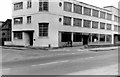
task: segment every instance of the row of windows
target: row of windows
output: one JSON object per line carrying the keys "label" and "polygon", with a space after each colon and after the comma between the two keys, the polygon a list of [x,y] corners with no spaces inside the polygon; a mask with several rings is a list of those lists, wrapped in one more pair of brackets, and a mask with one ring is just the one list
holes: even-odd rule
{"label": "row of windows", "polygon": [[[14,24],[22,24],[23,22],[23,17],[16,17],[18,18],[14,18]],[[28,24],[31,23],[31,16],[27,16],[27,22]]]}
{"label": "row of windows", "polygon": [[[107,19],[108,20],[112,20],[112,14],[106,13],[101,11],[99,12],[99,10],[92,9],[87,7],[84,7],[84,10],[81,5],[78,5],[74,4],[73,7],[73,12],[75,13],[82,14],[83,13],[85,15],[97,17],[99,17],[99,13],[100,13],[100,18]],[[72,12],[72,3],[68,2],[64,2],[64,11]],[[82,9],[83,9],[83,10],[82,11]]]}
{"label": "row of windows", "polygon": [[[39,0],[39,11],[48,11],[48,0]],[[14,10],[18,10],[23,9],[23,2],[17,2],[19,3],[15,3],[14,6]],[[32,1],[31,0],[27,0],[27,8],[31,8],[32,6]]]}
{"label": "row of windows", "polygon": [[[50,24],[46,23],[40,23],[38,24],[39,26],[39,36],[42,37],[47,37],[48,35],[48,25]],[[15,40],[19,39],[23,39],[22,32],[16,32],[18,31],[14,32],[14,39],[17,39]]]}
{"label": "row of windows", "polygon": [[[98,34],[89,33],[89,42],[105,42],[106,41],[107,42],[111,42],[112,39],[112,35]],[[61,32],[61,42],[66,42],[71,41],[72,37],[72,33],[70,32]],[[81,33],[73,33],[73,42],[82,42],[83,36],[85,34]]]}
{"label": "row of windows", "polygon": [[[83,27],[89,28],[91,28],[91,22],[92,24],[92,28],[97,29],[98,29],[99,22],[87,20],[84,20],[83,23]],[[71,23],[72,19],[73,18],[69,17],[64,16],[63,21],[63,25],[71,26],[72,24]],[[82,19],[74,18],[73,19],[73,26],[75,26],[82,27]],[[100,22],[100,29],[105,29],[105,23]],[[111,24],[107,24],[106,27],[107,30],[111,30],[112,29],[112,25]]]}

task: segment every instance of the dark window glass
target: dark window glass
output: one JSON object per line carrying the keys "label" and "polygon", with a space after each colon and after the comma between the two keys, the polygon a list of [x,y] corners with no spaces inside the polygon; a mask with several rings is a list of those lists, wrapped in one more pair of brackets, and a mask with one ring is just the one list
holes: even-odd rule
{"label": "dark window glass", "polygon": [[91,9],[86,7],[84,7],[84,15],[92,16],[91,15]]}
{"label": "dark window glass", "polygon": [[27,23],[31,23],[31,16],[27,16]]}
{"label": "dark window glass", "polygon": [[92,28],[98,29],[98,22],[93,21],[92,24]]}
{"label": "dark window glass", "polygon": [[40,0],[39,3],[39,11],[48,11],[48,7],[49,9],[48,5],[48,3],[49,5],[48,0]]}
{"label": "dark window glass", "polygon": [[107,30],[111,30],[111,24],[107,24]]}
{"label": "dark window glass", "polygon": [[22,32],[14,32],[14,39],[22,39]]}
{"label": "dark window glass", "polygon": [[92,16],[97,17],[99,17],[99,11],[94,9],[92,11]]}
{"label": "dark window glass", "polygon": [[105,23],[100,23],[100,29],[105,29]]}
{"label": "dark window glass", "polygon": [[14,10],[18,10],[23,9],[23,2],[18,2],[20,3],[15,3],[14,6]]}
{"label": "dark window glass", "polygon": [[70,11],[72,11],[72,3],[68,2],[64,2],[64,11],[72,12]]}
{"label": "dark window glass", "polygon": [[23,22],[23,17],[16,17],[18,18],[14,18],[14,24],[22,24]]}
{"label": "dark window glass", "polygon": [[39,23],[39,36],[43,37],[48,36],[48,25],[50,24],[46,23]]}
{"label": "dark window glass", "polygon": [[68,17],[64,16],[64,17],[63,21],[64,19],[63,24],[66,25],[71,25],[71,17]]}
{"label": "dark window glass", "polygon": [[73,42],[82,42],[82,33],[74,33],[73,36]]}
{"label": "dark window glass", "polygon": [[83,26],[89,28],[90,28],[91,24],[91,21],[89,20],[84,20],[84,22]]}
{"label": "dark window glass", "polygon": [[105,12],[100,12],[100,18],[106,19],[105,18]]}
{"label": "dark window glass", "polygon": [[110,35],[106,35],[106,42],[111,42],[112,40],[112,36]]}
{"label": "dark window glass", "polygon": [[74,12],[80,14],[82,14],[82,6],[74,4]]}
{"label": "dark window glass", "polygon": [[105,42],[105,35],[104,34],[100,34],[100,42]]}
{"label": "dark window glass", "polygon": [[80,19],[74,18],[74,23],[73,21],[74,24],[72,25],[76,26],[81,27],[82,23],[82,19]]}
{"label": "dark window glass", "polygon": [[66,42],[71,41],[71,33],[69,32],[62,32],[61,35],[61,42]]}

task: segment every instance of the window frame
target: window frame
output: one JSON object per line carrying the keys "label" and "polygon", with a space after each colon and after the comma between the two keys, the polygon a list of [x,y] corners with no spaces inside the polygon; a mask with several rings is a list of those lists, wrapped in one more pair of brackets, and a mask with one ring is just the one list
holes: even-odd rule
{"label": "window frame", "polygon": [[[13,18],[14,22],[15,25],[19,24],[23,24],[23,17],[15,17],[17,18]],[[21,21],[14,21],[16,20],[20,19],[19,20]]]}
{"label": "window frame", "polygon": [[[14,11],[23,9],[23,2],[16,2],[18,3],[14,3]],[[21,6],[21,7],[20,8],[20,6]]]}
{"label": "window frame", "polygon": [[14,40],[22,40],[23,38],[23,32],[15,31],[14,32]]}
{"label": "window frame", "polygon": [[[72,3],[68,2],[64,2],[64,11],[71,12],[72,12]],[[69,6],[69,7],[68,8],[68,6]]]}

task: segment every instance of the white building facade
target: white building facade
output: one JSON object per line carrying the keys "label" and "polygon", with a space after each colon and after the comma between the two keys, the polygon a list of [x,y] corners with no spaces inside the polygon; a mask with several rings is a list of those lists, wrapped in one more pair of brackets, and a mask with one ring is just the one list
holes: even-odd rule
{"label": "white building facade", "polygon": [[[118,9],[114,7],[110,6],[109,7],[101,8],[84,3],[73,0],[13,0],[13,6],[12,15],[13,19],[12,34],[12,43],[15,45],[30,46],[49,47],[55,47],[66,46],[70,40],[74,46],[75,45],[82,45],[87,42],[87,43],[91,45],[92,44],[96,45],[103,44],[113,44],[118,42],[119,41],[118,36],[119,35],[118,30],[119,26],[118,22],[120,18],[118,15]],[[117,37],[115,41],[115,36]]]}

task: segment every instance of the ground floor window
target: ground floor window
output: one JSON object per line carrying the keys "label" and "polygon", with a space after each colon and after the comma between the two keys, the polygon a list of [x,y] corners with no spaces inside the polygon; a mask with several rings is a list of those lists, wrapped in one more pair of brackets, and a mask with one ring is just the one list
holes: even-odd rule
{"label": "ground floor window", "polygon": [[98,42],[98,34],[92,34],[92,42]]}
{"label": "ground floor window", "polygon": [[81,42],[82,40],[82,33],[74,33],[73,36],[73,42]]}
{"label": "ground floor window", "polygon": [[111,42],[112,38],[112,36],[110,35],[106,35],[106,42]]}
{"label": "ground floor window", "polygon": [[61,35],[61,42],[66,42],[71,41],[71,37],[72,33],[68,32],[62,32]]}
{"label": "ground floor window", "polygon": [[48,25],[50,24],[46,23],[39,23],[39,35],[40,37],[44,37],[48,36]]}
{"label": "ground floor window", "polygon": [[14,32],[14,39],[22,39],[22,32]]}
{"label": "ground floor window", "polygon": [[100,34],[100,42],[105,42],[105,35],[104,34]]}

